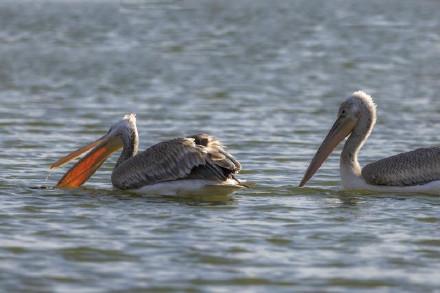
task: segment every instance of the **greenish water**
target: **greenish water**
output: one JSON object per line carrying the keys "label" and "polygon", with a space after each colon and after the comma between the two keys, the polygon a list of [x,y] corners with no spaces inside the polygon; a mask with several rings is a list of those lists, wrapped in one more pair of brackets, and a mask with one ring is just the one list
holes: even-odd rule
{"label": "greenish water", "polygon": [[[361,153],[361,163],[367,163],[396,153],[439,143],[440,111],[439,81],[440,77],[440,1],[415,1],[163,1],[121,0],[112,2],[2,1],[0,7],[0,291],[75,291],[88,292],[135,291],[145,289],[229,292],[234,291],[321,291],[434,292],[440,289],[440,197],[418,195],[362,194],[339,191],[338,151],[332,156],[304,189],[296,188],[311,157],[332,123],[340,102],[354,90],[362,89],[373,95],[378,105],[378,125]],[[142,149],[165,139],[206,131],[219,137],[244,165],[240,178],[258,183],[255,188],[239,191],[229,197],[206,196],[172,197],[141,195],[113,190],[110,183],[110,173],[116,158],[111,159],[83,188],[76,190],[30,189],[38,185],[54,185],[63,171],[54,172],[46,182],[48,166],[63,154],[101,135],[126,112],[136,112]]]}

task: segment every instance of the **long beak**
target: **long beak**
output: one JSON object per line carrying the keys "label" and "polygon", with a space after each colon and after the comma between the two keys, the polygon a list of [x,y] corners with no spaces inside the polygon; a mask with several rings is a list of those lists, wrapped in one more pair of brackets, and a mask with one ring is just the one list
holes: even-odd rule
{"label": "long beak", "polygon": [[86,156],[79,161],[67,172],[64,175],[59,181],[56,186],[59,187],[65,187],[70,188],[79,187],[88,180],[109,156],[114,152],[122,148],[123,144],[119,136],[112,136],[111,134],[107,134],[99,139],[79,149],[60,159],[50,166],[50,169],[55,169],[67,163],[93,148]]}
{"label": "long beak", "polygon": [[316,172],[331,153],[341,141],[351,133],[356,124],[356,121],[352,119],[340,116],[335,122],[322,143],[319,148],[312,160],[299,185],[299,187],[303,187],[308,181]]}

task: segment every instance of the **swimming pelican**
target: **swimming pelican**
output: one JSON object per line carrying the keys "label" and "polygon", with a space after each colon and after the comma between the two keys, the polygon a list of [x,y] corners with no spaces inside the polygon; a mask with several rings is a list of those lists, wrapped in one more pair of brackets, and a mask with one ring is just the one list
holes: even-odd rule
{"label": "swimming pelican", "polygon": [[220,142],[212,136],[205,134],[200,134],[184,138],[178,138],[156,144],[144,151],[138,153],[138,146],[139,142],[136,124],[136,117],[133,113],[124,116],[122,120],[114,124],[104,136],[60,159],[49,167],[53,169],[58,168],[88,151],[91,151],[68,171],[57,183],[57,187],[68,188],[78,187],[87,181],[111,154],[122,148],[122,152],[113,170],[111,178],[113,186],[119,189],[138,189],[169,194],[174,194],[199,190],[207,186],[243,187],[233,174],[240,172],[240,163],[226,152]]}
{"label": "swimming pelican", "polygon": [[356,91],[340,106],[337,119],[314,156],[299,186],[304,186],[339,143],[348,136],[340,157],[340,173],[343,189],[353,189],[390,192],[418,192],[440,194],[440,147],[421,148],[413,151],[399,154],[370,164],[361,169],[358,160],[359,151],[369,136],[376,122],[376,106],[372,98],[364,92]]}

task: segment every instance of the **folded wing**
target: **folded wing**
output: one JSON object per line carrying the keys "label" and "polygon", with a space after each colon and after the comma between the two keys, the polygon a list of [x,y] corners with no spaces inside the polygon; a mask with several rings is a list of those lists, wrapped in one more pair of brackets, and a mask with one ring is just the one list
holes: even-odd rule
{"label": "folded wing", "polygon": [[400,154],[372,163],[364,167],[362,171],[362,175],[366,182],[373,185],[396,186],[408,186],[425,184],[436,180],[440,180],[440,147],[433,147],[429,148],[421,148],[413,151]]}
{"label": "folded wing", "polygon": [[240,170],[240,164],[228,153],[224,149],[220,142],[211,136],[204,134],[200,134],[185,138],[179,138],[157,144],[129,159],[120,164],[114,171],[112,175],[112,182],[115,187],[122,189],[131,189],[162,182],[184,179],[199,179],[219,181],[224,181],[232,176]]}

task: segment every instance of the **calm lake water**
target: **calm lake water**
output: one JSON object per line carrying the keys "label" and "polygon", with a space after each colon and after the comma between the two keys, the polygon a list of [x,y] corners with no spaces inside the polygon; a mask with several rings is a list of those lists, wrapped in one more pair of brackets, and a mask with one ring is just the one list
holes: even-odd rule
{"label": "calm lake water", "polygon": [[[440,197],[419,195],[365,194],[340,191],[338,150],[324,165],[304,190],[296,187],[317,147],[332,124],[340,103],[354,90],[363,89],[375,97],[379,115],[376,129],[360,155],[363,164],[400,152],[439,143],[440,122],[440,1],[353,1],[174,1],[121,0],[117,1],[1,1],[0,11],[0,291],[65,291],[88,292],[135,291],[143,289],[229,292],[280,291],[346,291],[431,292],[440,290]],[[163,140],[204,131],[215,134],[244,165],[240,178],[257,183],[256,187],[239,191],[228,197],[209,196],[169,197],[113,190],[109,180],[114,157],[82,188],[75,190],[38,190],[29,188],[40,185],[53,186],[67,168],[52,173],[47,182],[48,166],[64,154],[100,136],[127,112],[136,112],[142,149]]]}

